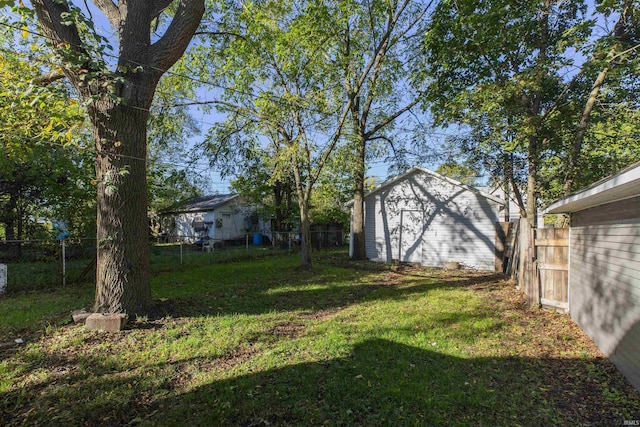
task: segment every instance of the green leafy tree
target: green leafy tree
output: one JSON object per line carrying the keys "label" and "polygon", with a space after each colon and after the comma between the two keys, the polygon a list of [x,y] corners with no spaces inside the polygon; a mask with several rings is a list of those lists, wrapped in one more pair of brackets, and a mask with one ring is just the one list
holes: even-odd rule
{"label": "green leafy tree", "polygon": [[344,168],[349,164],[349,159],[352,154],[351,147],[347,145],[343,145],[334,151],[318,181],[317,187],[314,193],[311,202],[310,215],[312,224],[340,224],[344,230],[348,230],[350,223],[350,215],[348,210],[345,205],[353,197],[353,171]]}
{"label": "green leafy tree", "polygon": [[[233,175],[237,177],[231,181],[232,188],[247,200],[252,202],[259,207],[259,213],[272,219],[272,230],[276,232],[288,232],[293,230],[299,216],[297,204],[295,197],[295,183],[292,177],[280,176],[273,179],[273,166],[268,151],[260,150],[253,150],[253,154],[246,153],[236,162]],[[224,169],[230,171],[229,166]]]}
{"label": "green leafy tree", "polygon": [[436,170],[436,172],[442,175],[456,180],[464,184],[475,186],[479,175],[477,170],[466,164],[457,162],[450,160],[440,165]]}
{"label": "green leafy tree", "polygon": [[149,200],[149,210],[152,220],[156,218],[159,210],[183,201],[202,195],[202,190],[206,185],[206,181],[197,165],[199,159],[195,158],[190,149],[190,140],[201,132],[197,124],[184,101],[195,97],[195,89],[192,81],[186,80],[179,75],[167,75],[160,82],[152,105],[148,124],[147,177]]}
{"label": "green leafy tree", "polygon": [[[620,124],[620,117],[626,118],[625,122],[633,123],[637,105],[630,105],[626,100],[635,98],[634,94],[625,90],[625,86],[638,84],[637,70],[639,66],[637,50],[640,45],[640,11],[635,1],[602,1],[597,8],[605,17],[617,12],[618,18],[610,33],[598,39],[592,49],[591,58],[582,68],[582,73],[590,84],[586,100],[579,98],[582,102],[577,126],[571,138],[566,138],[571,142],[570,147],[566,150],[569,154],[567,164],[563,173],[564,181],[562,194],[566,196],[581,185],[580,175],[589,175],[581,172],[584,168],[582,157],[588,157],[591,150],[583,150],[592,116],[598,109],[597,103],[603,91],[609,89],[605,96],[608,102],[600,104],[600,108],[614,110],[617,114],[609,116],[616,125]],[[600,119],[607,117],[607,113],[599,115]],[[609,141],[617,145],[615,141]],[[610,147],[615,149],[620,147]]]}
{"label": "green leafy tree", "polygon": [[353,146],[353,221],[351,230],[353,242],[352,259],[365,259],[364,206],[364,187],[368,149],[371,143],[380,140],[391,141],[384,131],[389,131],[397,120],[420,101],[420,93],[410,84],[412,80],[408,79],[414,56],[408,53],[413,47],[411,40],[418,38],[424,27],[424,19],[434,1],[391,1],[365,0],[341,2],[333,12],[333,20],[339,29],[336,35],[338,50],[335,65],[342,73],[340,77],[344,90],[343,95],[350,104],[349,121],[345,134]]}
{"label": "green leafy tree", "polygon": [[[329,83],[336,82],[337,69],[326,58],[335,58],[336,52],[332,35],[334,28],[325,2],[300,3],[293,1],[270,0],[261,2],[243,4],[240,10],[235,10],[222,20],[221,31],[229,36],[219,40],[214,51],[223,52],[221,56],[211,58],[220,61],[214,68],[220,72],[215,78],[225,88],[224,99],[217,102],[218,109],[229,116],[222,128],[226,135],[211,141],[210,150],[214,158],[229,148],[228,141],[250,142],[231,148],[242,151],[262,150],[268,154],[271,185],[286,183],[289,177],[293,176],[296,200],[298,204],[301,241],[301,265],[309,270],[312,266],[310,231],[310,206],[313,190],[332,152],[338,143],[351,103],[335,103],[337,88]],[[254,140],[252,134],[262,137]]]}
{"label": "green leafy tree", "polygon": [[429,86],[429,101],[437,124],[461,122],[473,128],[489,129],[503,133],[494,137],[493,141],[503,141],[506,156],[518,150],[526,155],[526,208],[523,212],[531,225],[535,224],[537,205],[539,169],[544,152],[559,139],[559,124],[567,113],[562,95],[566,88],[561,74],[574,63],[571,52],[581,49],[588,39],[593,22],[582,19],[587,8],[582,1],[524,1],[516,6],[510,2],[499,0],[481,1],[443,1],[438,5],[425,39],[425,78]]}
{"label": "green leafy tree", "polygon": [[[59,82],[44,84],[37,80],[43,72],[41,68],[28,62],[28,57],[18,52],[12,52],[2,47],[4,53],[0,61],[0,136],[3,154],[0,158],[0,219],[7,240],[35,237],[28,232],[37,218],[65,220],[73,234],[84,237],[88,225],[86,205],[90,213],[92,204],[88,200],[93,192],[90,180],[93,174],[91,166],[92,150],[86,146],[87,137],[83,127],[85,116],[77,101],[72,98],[66,85]],[[20,245],[16,245],[16,255],[20,256]]]}

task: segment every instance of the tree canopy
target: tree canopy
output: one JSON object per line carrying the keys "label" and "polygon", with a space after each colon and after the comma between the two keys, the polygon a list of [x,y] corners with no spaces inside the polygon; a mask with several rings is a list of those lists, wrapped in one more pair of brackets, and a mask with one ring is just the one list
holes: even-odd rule
{"label": "tree canopy", "polygon": [[85,116],[81,106],[71,95],[68,87],[61,82],[43,84],[38,80],[43,72],[42,67],[30,62],[28,56],[8,49],[6,39],[1,48],[4,53],[0,59],[0,136],[3,154],[0,159],[0,203],[2,215],[0,222],[4,227],[4,237],[8,240],[35,237],[29,230],[34,228],[36,218],[64,220],[70,229],[84,237],[86,232],[92,229],[93,205],[90,201],[93,195],[91,180],[93,176],[92,151],[84,128]]}

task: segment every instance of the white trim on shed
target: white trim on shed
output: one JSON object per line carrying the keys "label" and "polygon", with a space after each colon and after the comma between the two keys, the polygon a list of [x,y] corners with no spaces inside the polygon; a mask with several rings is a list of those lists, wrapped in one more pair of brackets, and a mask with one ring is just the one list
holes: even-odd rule
{"label": "white trim on shed", "polygon": [[547,214],[570,213],[621,200],[632,197],[637,197],[640,192],[640,163],[637,163],[612,176],[603,179],[567,197],[557,201],[548,206],[543,212]]}

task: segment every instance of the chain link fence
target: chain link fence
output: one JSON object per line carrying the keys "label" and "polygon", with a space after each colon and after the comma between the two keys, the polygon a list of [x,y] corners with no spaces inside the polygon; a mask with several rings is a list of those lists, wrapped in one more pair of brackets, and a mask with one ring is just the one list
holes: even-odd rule
{"label": "chain link fence", "polygon": [[95,272],[96,239],[75,239],[71,238],[62,240],[46,240],[42,239],[26,240],[0,240],[0,264],[6,265],[6,292],[26,292],[91,282],[94,278]]}
{"label": "chain link fence", "polygon": [[[92,286],[95,282],[96,254],[96,238],[67,238],[63,240],[0,240],[0,270],[7,271],[4,292],[11,293],[29,292],[68,286]],[[157,239],[150,240],[150,271],[152,275],[164,272],[181,270],[215,264],[257,258],[274,254],[299,251],[300,235],[294,232],[273,232],[269,234],[251,233],[230,241],[201,240],[194,243],[182,242],[164,243]],[[345,243],[343,231],[331,232],[312,232],[312,245],[317,249],[340,246]]]}

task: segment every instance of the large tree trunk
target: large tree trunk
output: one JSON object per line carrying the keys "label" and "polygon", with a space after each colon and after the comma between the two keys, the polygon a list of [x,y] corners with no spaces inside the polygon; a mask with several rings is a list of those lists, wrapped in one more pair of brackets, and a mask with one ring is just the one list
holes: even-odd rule
{"label": "large tree trunk", "polygon": [[134,315],[146,313],[151,305],[151,296],[148,274],[149,247],[148,238],[146,172],[146,129],[149,109],[158,80],[183,54],[200,22],[205,9],[204,0],[183,0],[177,3],[175,13],[162,36],[151,43],[151,23],[173,2],[160,0],[138,1],[94,1],[94,5],[102,11],[117,33],[119,47],[117,71],[105,70],[100,63],[89,59],[95,55],[89,53],[91,44],[83,42],[84,33],[68,18],[73,15],[70,0],[31,0],[32,5],[48,41],[59,49],[65,45],[68,51],[62,71],[88,104],[89,115],[94,127],[98,189],[97,243],[98,249],[95,311],[104,312],[121,312]]}
{"label": "large tree trunk", "polygon": [[307,198],[301,197],[299,203],[301,225],[300,223],[301,267],[306,270],[310,270],[312,267],[312,252],[311,231],[311,227],[309,215],[309,204]]}
{"label": "large tree trunk", "polygon": [[147,93],[147,99],[140,102],[144,107],[135,108],[118,103],[107,97],[95,102],[92,108],[96,149],[96,175],[98,183],[97,200],[97,259],[95,312],[143,314],[148,312],[152,304],[148,272],[149,246],[147,207],[146,158],[146,132],[149,106],[151,99]]}
{"label": "large tree trunk", "polygon": [[365,170],[365,140],[361,136],[357,138],[356,149],[356,159],[354,175],[354,193],[353,216],[351,232],[353,245],[351,258],[354,260],[364,260],[366,256],[364,220],[364,192]]}
{"label": "large tree trunk", "polygon": [[274,201],[275,209],[274,227],[274,231],[279,232],[283,231],[284,213],[284,196],[283,185],[281,181],[276,181],[273,186]]}
{"label": "large tree trunk", "polygon": [[[311,194],[312,184],[311,182],[308,183],[306,188],[303,184],[302,176],[299,164],[294,160],[293,169],[296,189],[296,193],[298,197],[298,203],[300,214],[300,234],[301,256],[301,267],[306,270],[310,270],[312,267],[312,251],[309,209],[309,202]],[[286,138],[290,145],[290,138]]]}

